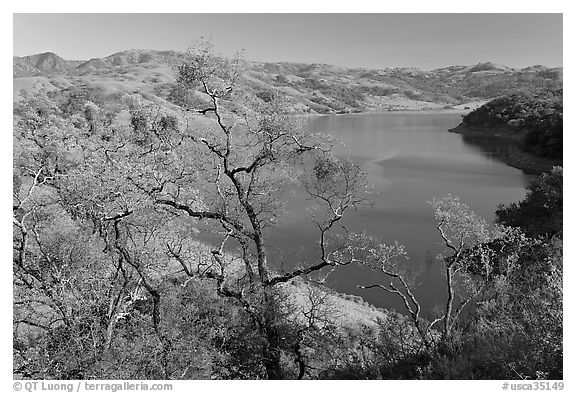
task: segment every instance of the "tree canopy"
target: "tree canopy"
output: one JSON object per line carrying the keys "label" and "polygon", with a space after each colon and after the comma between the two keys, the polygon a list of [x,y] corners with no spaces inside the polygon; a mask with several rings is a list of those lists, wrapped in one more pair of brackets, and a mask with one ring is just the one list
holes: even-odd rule
{"label": "tree canopy", "polygon": [[497,98],[464,116],[463,122],[466,126],[489,128],[501,128],[521,136],[524,150],[537,156],[558,159],[562,159],[563,151],[563,88],[552,91],[547,91],[536,94],[521,93],[513,94]]}
{"label": "tree canopy", "polygon": [[[139,93],[108,100],[79,91],[28,97],[14,106],[13,200],[14,376],[23,379],[203,379],[438,378],[562,378],[562,171],[559,167],[530,185],[525,201],[498,209],[498,225],[492,228],[455,195],[442,196],[430,202],[444,253],[437,258],[446,279],[446,302],[435,314],[424,314],[414,290],[420,277],[407,266],[408,255],[401,243],[388,244],[365,234],[350,232],[342,219],[353,210],[370,204],[370,188],[366,175],[354,160],[333,154],[331,139],[305,131],[277,93],[248,98],[236,88],[242,77],[243,57],[225,58],[215,53],[210,43],[201,42],[177,63],[178,86],[185,92],[195,91],[203,96],[201,100],[184,100],[186,108],[178,109],[152,102]],[[373,270],[375,281],[361,285],[365,290],[380,289],[383,295],[402,298],[405,314],[384,310],[375,326],[346,326],[339,322],[341,311],[333,303],[338,296],[321,284],[332,271],[353,264]],[[271,259],[268,235],[285,213],[283,195],[292,187],[301,187],[317,238],[317,257],[283,269]],[[306,278],[315,272],[315,281]]]}

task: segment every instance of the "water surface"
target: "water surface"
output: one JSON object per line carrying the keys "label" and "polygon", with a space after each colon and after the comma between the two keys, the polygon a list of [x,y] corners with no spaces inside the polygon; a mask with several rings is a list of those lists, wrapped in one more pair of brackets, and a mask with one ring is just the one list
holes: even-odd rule
{"label": "water surface", "polygon": [[[498,151],[506,147],[504,142],[483,139],[481,145],[475,144],[474,140],[446,131],[460,123],[461,114],[406,113],[372,114],[326,116],[310,118],[308,126],[311,131],[328,133],[344,141],[345,146],[339,149],[339,154],[350,156],[360,164],[367,173],[375,191],[374,207],[353,212],[345,221],[346,226],[352,231],[363,231],[379,237],[385,242],[398,241],[405,245],[410,257],[410,263],[422,271],[416,293],[422,300],[424,308],[428,311],[445,301],[444,280],[435,257],[442,248],[434,222],[432,209],[425,202],[449,193],[457,195],[478,214],[491,223],[494,218],[494,212],[499,204],[506,204],[524,198],[526,185],[532,179],[519,170],[508,166],[498,159]],[[301,201],[299,206],[292,206],[288,216],[269,238],[273,260],[280,260],[288,267],[302,261],[313,260],[317,255],[317,232],[303,210]],[[402,309],[402,303],[389,294],[373,290],[357,290],[356,285],[382,282],[383,277],[363,267],[347,265],[333,273],[327,281],[328,286],[340,291],[361,296],[374,305]]]}

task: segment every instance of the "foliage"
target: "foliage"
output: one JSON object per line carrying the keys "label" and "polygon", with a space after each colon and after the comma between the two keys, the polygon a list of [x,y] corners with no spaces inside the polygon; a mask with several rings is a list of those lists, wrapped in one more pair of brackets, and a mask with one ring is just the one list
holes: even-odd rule
{"label": "foliage", "polygon": [[508,206],[500,205],[496,212],[497,221],[505,225],[520,228],[529,236],[535,237],[540,236],[545,236],[549,237],[562,234],[563,224],[563,171],[562,167],[555,167],[550,173],[546,173],[542,175],[528,186],[527,191],[526,198],[518,203],[513,203]]}
{"label": "foliage", "polygon": [[[420,317],[421,307],[413,292],[414,276],[405,266],[407,255],[402,246],[397,243],[393,245],[374,244],[364,238],[360,247],[355,249],[355,259],[383,273],[390,281],[389,285],[373,284],[362,288],[377,288],[402,298],[417,335],[410,343],[422,343],[392,362],[381,357],[369,366],[348,365],[335,374],[343,378],[357,377],[382,378],[482,379],[519,378],[525,379],[562,378],[562,243],[557,237],[537,239],[526,236],[521,229],[497,226],[491,234],[486,224],[455,196],[449,196],[432,201],[438,223],[437,228],[449,253],[439,256],[446,274],[447,302],[439,317],[430,322]],[[540,190],[539,203],[548,208],[556,206],[561,190],[561,169],[555,169],[554,173],[544,176],[532,184],[526,200],[519,203],[523,210],[534,209],[534,190]],[[548,227],[555,218],[544,214],[529,216],[509,214],[521,223],[526,220],[527,228]],[[549,189],[557,185],[553,192],[542,192],[542,188]],[[434,328],[443,324],[439,332]]]}
{"label": "foliage", "polygon": [[[229,61],[213,54],[208,44],[203,44],[179,64],[179,83],[187,89],[201,89],[209,105],[197,111],[209,118],[207,130],[190,127],[191,119],[132,94],[123,98],[122,111],[109,113],[93,102],[85,101],[83,105],[59,105],[46,97],[22,102],[15,110],[15,164],[14,247],[15,285],[24,289],[15,299],[38,299],[55,311],[39,313],[38,306],[15,307],[17,329],[26,324],[45,331],[39,344],[31,346],[42,353],[37,363],[27,364],[28,354],[21,353],[14,373],[33,377],[52,368],[59,378],[83,378],[118,375],[111,370],[121,370],[123,377],[171,378],[200,377],[243,378],[302,378],[311,373],[309,365],[320,350],[313,337],[328,337],[330,327],[313,295],[310,308],[292,307],[280,289],[281,284],[326,267],[332,268],[351,262],[332,258],[330,240],[345,212],[365,203],[364,178],[356,164],[333,156],[318,137],[298,131],[279,97],[245,103],[251,109],[241,118],[219,106],[222,101],[241,99],[233,92],[239,75],[240,60]],[[318,226],[322,257],[310,264],[278,275],[268,264],[265,234],[282,213],[282,192],[289,183],[304,180],[311,191],[309,197],[317,202]],[[194,304],[176,305],[190,294],[173,284],[185,279],[184,288],[195,280],[210,280],[215,301],[209,299],[207,309],[224,301],[227,326],[213,339],[208,339],[217,325],[201,323],[215,317],[205,313],[189,336],[180,320]],[[53,246],[60,250],[73,236],[94,247],[94,260],[77,260],[83,252],[49,251]],[[210,369],[188,360],[192,350],[212,359]],[[214,245],[198,246],[194,238],[200,230],[212,237]],[[329,163],[329,176],[307,171],[315,163]],[[55,229],[64,218],[70,231],[60,237]],[[87,278],[95,267],[102,275],[99,281]],[[67,340],[78,344],[69,346],[73,356],[64,357]],[[70,266],[81,262],[89,265],[77,271]],[[30,348],[23,343],[22,352]]]}
{"label": "foliage", "polygon": [[[438,259],[446,275],[447,305],[428,321],[413,290],[418,281],[416,273],[408,268],[406,251],[400,243],[385,244],[364,234],[350,232],[342,223],[349,211],[369,205],[370,186],[360,166],[352,160],[332,154],[330,141],[299,128],[281,95],[266,93],[253,100],[238,92],[243,62],[240,56],[229,60],[215,54],[208,43],[202,43],[177,65],[180,98],[193,92],[204,97],[184,110],[165,108],[136,93],[108,102],[91,91],[64,91],[61,95],[27,97],[14,108],[13,217],[14,375],[22,379],[136,379],[509,378],[562,378],[562,170],[556,169],[530,186],[525,200],[497,212],[500,225],[493,230],[457,197],[449,195],[432,201],[437,230],[446,250]],[[357,262],[383,275],[387,282],[367,285],[403,299],[406,316],[386,311],[376,325],[348,328],[338,322],[339,314],[326,291],[309,283],[296,289],[295,281],[312,273],[325,279],[334,269]],[[303,188],[318,241],[317,258],[280,273],[269,259],[267,237],[284,213],[283,193],[295,184]],[[243,112],[226,110],[234,105]]]}
{"label": "foliage", "polygon": [[562,158],[563,124],[563,89],[542,93],[535,95],[519,93],[495,99],[466,115],[462,122],[468,126],[481,127],[501,127],[507,129],[516,134],[523,133],[523,149],[538,156],[553,158]]}

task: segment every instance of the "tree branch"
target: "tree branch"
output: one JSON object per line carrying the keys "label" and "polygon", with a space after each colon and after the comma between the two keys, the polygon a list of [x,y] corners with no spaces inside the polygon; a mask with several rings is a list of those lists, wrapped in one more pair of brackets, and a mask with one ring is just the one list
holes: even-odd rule
{"label": "tree branch", "polygon": [[246,236],[250,238],[254,238],[254,235],[246,230],[243,226],[231,220],[223,214],[217,212],[205,211],[197,211],[193,209],[186,205],[170,200],[159,199],[154,201],[155,204],[167,205],[179,210],[185,211],[189,216],[201,219],[208,219],[219,220],[224,222],[230,225],[239,232]]}

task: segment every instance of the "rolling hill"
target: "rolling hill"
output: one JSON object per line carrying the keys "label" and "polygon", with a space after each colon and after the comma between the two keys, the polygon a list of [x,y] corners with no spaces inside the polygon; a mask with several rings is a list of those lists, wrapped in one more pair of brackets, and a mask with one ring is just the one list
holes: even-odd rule
{"label": "rolling hill", "polygon": [[[415,68],[392,68],[376,69],[346,68],[323,64],[282,63],[270,63],[245,61],[245,74],[240,91],[247,96],[262,96],[272,91],[278,91],[289,100],[293,109],[305,113],[340,113],[373,111],[474,108],[493,98],[522,91],[532,93],[552,90],[562,87],[562,68],[549,68],[538,65],[521,69],[516,69],[488,62],[469,66],[459,65],[428,71]],[[95,90],[101,94],[126,93],[138,92],[162,101],[168,101],[176,105],[194,105],[194,97],[182,96],[175,85],[175,79],[172,67],[182,54],[175,51],[158,51],[133,49],[116,53],[103,58],[94,58],[87,61],[68,61],[50,52],[29,56],[13,58],[14,99],[19,100],[25,95],[40,91],[73,87]]]}

